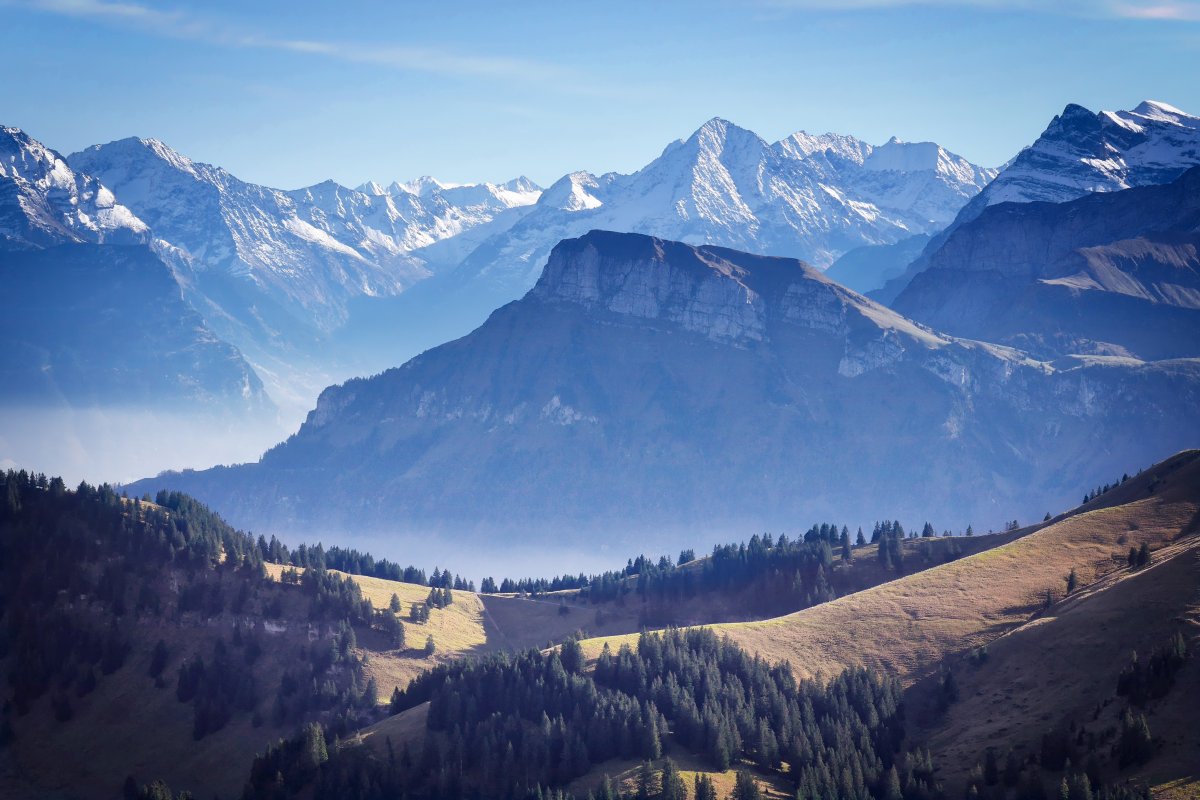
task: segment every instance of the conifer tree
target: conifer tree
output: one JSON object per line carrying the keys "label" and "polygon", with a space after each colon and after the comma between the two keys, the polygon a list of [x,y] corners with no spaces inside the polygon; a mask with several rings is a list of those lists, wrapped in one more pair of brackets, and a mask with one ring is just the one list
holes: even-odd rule
{"label": "conifer tree", "polygon": [[677,767],[671,759],[667,758],[664,762],[660,780],[661,787],[659,797],[663,800],[687,800],[686,787]]}
{"label": "conifer tree", "polygon": [[734,788],[731,796],[731,800],[762,800],[761,792],[757,784],[746,770],[739,770],[736,775]]}

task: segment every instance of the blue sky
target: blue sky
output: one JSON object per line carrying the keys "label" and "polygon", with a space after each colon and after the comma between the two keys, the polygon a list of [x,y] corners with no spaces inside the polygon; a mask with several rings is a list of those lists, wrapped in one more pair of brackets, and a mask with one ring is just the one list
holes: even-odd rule
{"label": "blue sky", "polygon": [[575,169],[632,171],[713,116],[722,116],[774,140],[797,130],[845,132],[878,144],[889,137],[936,141],[981,164],[996,166],[1032,140],[1068,101],[1092,108],[1128,108],[1149,97],[1200,113],[1200,3],[1171,0],[1089,0],[1085,2],[1001,2],[997,0],[806,0],[510,3],[215,0],[195,4],[97,0],[0,0],[0,48],[7,66],[0,87],[0,119],[64,152],[130,135],[158,137],[192,158],[219,164],[248,180],[289,189],[331,178],[349,184],[433,174],[445,180],[501,180],[523,173],[544,183]]}

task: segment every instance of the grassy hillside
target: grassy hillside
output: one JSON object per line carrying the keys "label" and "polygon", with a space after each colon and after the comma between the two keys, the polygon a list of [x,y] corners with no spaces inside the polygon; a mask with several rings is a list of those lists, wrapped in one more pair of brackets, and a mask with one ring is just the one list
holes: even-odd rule
{"label": "grassy hillside", "polygon": [[[1104,781],[1145,781],[1170,800],[1199,796],[1200,741],[1193,712],[1200,704],[1200,658],[1187,661],[1168,697],[1152,700],[1143,709],[1156,742],[1154,756],[1145,765],[1118,770],[1111,754],[1114,732],[1128,702],[1115,694],[1116,679],[1136,649],[1143,657],[1177,630],[1200,652],[1200,454],[1187,451],[1047,523],[1002,534],[904,541],[904,577],[879,563],[876,545],[854,548],[852,561],[830,566],[837,582],[859,590],[798,612],[760,621],[746,611],[756,590],[703,592],[687,598],[631,594],[593,605],[571,592],[533,598],[454,591],[454,603],[430,609],[428,621],[411,622],[408,611],[428,598],[429,586],[316,570],[299,585],[280,581],[286,566],[261,563],[252,543],[206,513],[101,498],[121,533],[109,546],[79,511],[58,520],[46,507],[39,518],[65,543],[38,556],[46,574],[68,581],[57,594],[35,568],[4,573],[42,614],[66,614],[121,633],[129,645],[122,664],[83,692],[86,664],[70,661],[23,714],[10,703],[1,716],[16,736],[0,753],[0,795],[111,798],[127,775],[224,797],[239,795],[256,753],[315,718],[348,747],[386,758],[390,746],[427,741],[428,702],[391,717],[366,706],[366,686],[373,678],[380,703],[434,666],[559,642],[578,631],[589,633],[582,652],[593,659],[607,643],[614,652],[651,621],[708,625],[751,653],[789,664],[797,676],[831,676],[858,664],[899,679],[905,688],[908,741],[929,749],[948,797],[957,797],[989,747],[1026,763],[1047,731],[1070,728],[1073,736],[1093,736]],[[180,665],[227,646],[239,665],[252,639],[262,655],[244,661],[258,688],[253,704],[198,740],[194,735],[195,703],[176,699]],[[663,745],[682,770],[689,789],[696,771],[712,776],[721,797],[732,787],[735,772],[716,768],[664,727]],[[316,693],[324,681],[336,695],[278,716],[272,711],[287,672],[298,670]],[[632,787],[641,759],[602,760],[564,785],[583,793],[609,774],[619,786]],[[9,605],[0,657],[7,673],[18,663],[27,618]],[[370,609],[386,609],[395,593],[400,600],[406,647],[393,649]],[[791,796],[786,770],[754,768],[766,796]],[[959,683],[958,702],[939,705],[939,685],[947,669]],[[157,686],[148,668],[160,638],[170,653]],[[350,627],[356,636],[343,661],[316,665],[344,640]],[[1126,554],[1144,544],[1153,553],[1150,565],[1130,570]],[[148,524],[150,550],[118,538]],[[40,540],[10,537],[0,542],[12,551]],[[1066,576],[1074,570],[1078,588],[1067,597]],[[432,657],[422,650],[429,634],[436,644]],[[67,720],[57,713],[64,697],[71,707]],[[147,590],[156,602],[143,609]],[[702,559],[684,569],[703,570]],[[974,656],[986,644],[986,661]],[[201,584],[200,600],[187,605]]]}
{"label": "grassy hillside", "polygon": [[[1002,753],[1012,748],[1022,762],[1039,751],[1041,738],[1047,731],[1078,726],[1099,736],[1118,727],[1126,703],[1115,695],[1118,676],[1136,651],[1143,660],[1178,631],[1183,632],[1193,653],[1200,649],[1200,538],[1189,536],[1159,550],[1150,565],[1137,570],[1117,570],[1061,602],[1041,616],[993,640],[988,647],[986,660],[976,666],[964,661],[953,664],[961,698],[942,714],[926,713],[920,728],[948,785],[960,787],[968,771],[990,746]],[[1196,732],[1196,712],[1200,707],[1200,658],[1192,658],[1186,662],[1168,695],[1147,707],[1151,732],[1161,739],[1160,749],[1145,767],[1119,772],[1103,746],[1098,757],[1108,779],[1139,779],[1179,797],[1200,795],[1200,738]]]}
{"label": "grassy hillside", "polygon": [[[1200,510],[1200,452],[1188,451],[1169,459],[1085,505],[1000,546],[792,614],[765,621],[716,625],[716,629],[747,649],[772,661],[787,661],[799,675],[833,674],[850,665],[864,665],[891,673],[910,683],[936,671],[944,658],[964,654],[1021,625],[1042,611],[1048,591],[1057,600],[1064,596],[1067,576],[1073,568],[1082,587],[1124,566],[1128,549],[1145,543],[1154,551],[1197,529],[1197,514]],[[630,637],[608,637],[585,641],[585,652],[594,656],[607,641],[614,649]]]}

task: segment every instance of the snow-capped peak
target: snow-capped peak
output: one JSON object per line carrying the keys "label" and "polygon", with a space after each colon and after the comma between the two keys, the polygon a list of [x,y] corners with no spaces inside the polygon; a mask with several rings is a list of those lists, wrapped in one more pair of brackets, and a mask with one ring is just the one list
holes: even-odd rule
{"label": "snow-capped peak", "polygon": [[1197,118],[1169,104],[1159,101],[1145,100],[1133,109],[1132,113],[1141,116],[1168,121],[1182,122],[1186,119],[1195,122]]}
{"label": "snow-capped peak", "polygon": [[527,193],[541,192],[541,187],[526,176],[521,175],[500,185],[503,189],[514,192]]}
{"label": "snow-capped peak", "polygon": [[460,186],[462,184],[445,183],[431,176],[425,175],[405,183],[394,182],[392,186],[397,187],[402,191],[421,197],[426,197],[433,193]]}
{"label": "snow-capped peak", "polygon": [[798,131],[773,145],[783,155],[791,159],[802,160],[817,155],[832,153],[844,159],[861,164],[872,149],[870,145],[852,136],[826,132],[820,135],[813,135],[803,131]]}
{"label": "snow-capped peak", "polygon": [[1164,102],[1146,100],[1131,110],[1093,112],[1077,104],[1069,104],[1053,119],[1039,139],[1016,156],[985,191],[962,212],[962,221],[977,216],[983,207],[1001,202],[1064,202],[1092,192],[1114,191],[1141,185],[1160,184],[1173,180],[1189,167],[1200,163],[1200,119]]}
{"label": "snow-capped peak", "polygon": [[60,154],[30,137],[18,128],[2,126],[0,130],[0,185],[11,184],[15,198],[12,214],[0,214],[0,238],[38,247],[70,241],[107,242],[128,244],[146,242],[149,237],[148,226],[128,208],[117,201],[113,193],[96,178],[72,169]]}
{"label": "snow-capped peak", "polygon": [[604,204],[594,192],[599,186],[599,180],[593,175],[585,171],[579,171],[564,176],[542,192],[538,202],[538,207],[573,212],[598,208]]}

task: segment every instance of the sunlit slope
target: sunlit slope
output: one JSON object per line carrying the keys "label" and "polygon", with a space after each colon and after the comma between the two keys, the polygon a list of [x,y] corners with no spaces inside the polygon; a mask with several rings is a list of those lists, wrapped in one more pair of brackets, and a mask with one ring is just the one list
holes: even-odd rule
{"label": "sunlit slope", "polygon": [[[996,747],[1001,755],[1011,747],[1022,759],[1039,751],[1041,736],[1050,729],[1075,725],[1096,736],[1118,726],[1128,702],[1116,696],[1117,677],[1136,651],[1143,660],[1178,631],[1183,633],[1193,654],[1200,650],[1200,537],[1188,536],[1155,552],[1151,564],[1136,570],[1119,569],[1054,606],[1043,615],[989,643],[987,659],[977,665],[964,660],[952,664],[961,697],[943,713],[924,713],[923,732],[946,784],[957,788],[988,747]],[[1150,701],[1144,709],[1159,747],[1146,766],[1117,773],[1107,747],[1100,748],[1101,765],[1108,781],[1133,778],[1175,798],[1200,796],[1200,738],[1195,725],[1195,710],[1200,708],[1200,658],[1192,655],[1176,677],[1174,687],[1162,698]]]}
{"label": "sunlit slope", "polygon": [[[1074,569],[1081,587],[1123,566],[1129,549],[1145,542],[1154,550],[1195,529],[1200,508],[1200,451],[1187,451],[1168,459],[1100,498],[1034,532],[1002,546],[792,614],[761,622],[732,623],[713,626],[742,646],[773,661],[787,660],[800,675],[833,674],[850,664],[861,664],[890,672],[910,683],[936,670],[943,659],[981,645],[1028,621],[1044,604],[1047,592],[1060,599],[1066,590],[1066,576]],[[613,647],[636,637],[591,639],[584,649],[594,656],[606,641]]]}

